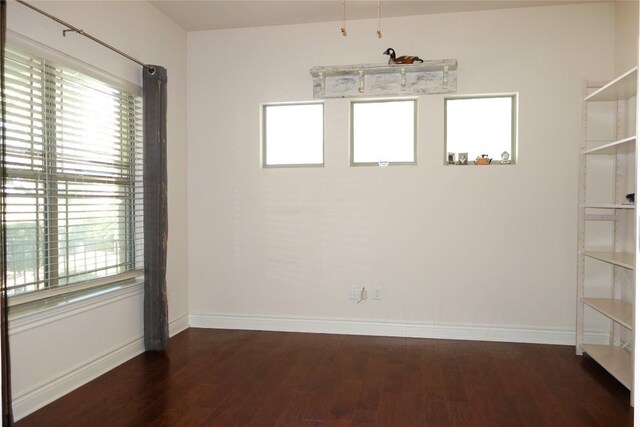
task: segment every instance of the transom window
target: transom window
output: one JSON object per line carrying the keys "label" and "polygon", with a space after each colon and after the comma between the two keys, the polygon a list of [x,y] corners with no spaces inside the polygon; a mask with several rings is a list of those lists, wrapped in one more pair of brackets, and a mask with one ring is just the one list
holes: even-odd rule
{"label": "transom window", "polygon": [[286,166],[322,166],[324,162],[324,107],[323,103],[298,103],[294,104],[275,104],[263,105],[262,114],[263,129],[262,142],[263,146],[262,155],[263,167]]}
{"label": "transom window", "polygon": [[140,274],[143,265],[142,206],[143,201],[141,100],[138,94],[131,93],[40,57],[7,47],[6,54],[6,100],[5,141],[6,185],[7,277],[8,294],[15,301],[28,301],[83,288],[114,282]]}
{"label": "transom window", "polygon": [[412,99],[393,100],[359,101],[351,101],[351,142],[350,159],[352,165],[371,165],[382,166],[404,164],[416,164],[416,137],[417,99]]}
{"label": "transom window", "polygon": [[517,111],[517,95],[512,94],[508,95],[497,95],[454,97],[445,99],[445,120],[446,124],[445,163],[451,163],[452,158],[457,159],[465,155],[470,165],[473,160],[484,155],[493,159],[492,163],[499,164],[503,154],[508,153],[510,163],[515,163],[516,159]]}

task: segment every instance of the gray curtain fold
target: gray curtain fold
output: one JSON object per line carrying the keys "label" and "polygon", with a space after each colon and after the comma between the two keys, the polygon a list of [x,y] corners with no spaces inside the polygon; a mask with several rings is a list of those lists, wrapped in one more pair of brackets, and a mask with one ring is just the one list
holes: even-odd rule
{"label": "gray curtain fold", "polygon": [[1,14],[0,21],[0,87],[1,133],[0,164],[1,174],[0,213],[1,217],[0,228],[0,240],[1,244],[0,253],[0,342],[1,347],[0,356],[0,368],[2,385],[1,389],[2,405],[2,426],[14,426],[13,415],[11,385],[11,376],[8,327],[7,269],[6,236],[5,219],[6,209],[5,190],[6,177],[5,156],[6,152],[5,137],[5,118],[6,114],[5,91],[5,57],[7,6],[6,0],[0,0],[0,10]]}
{"label": "gray curtain fold", "polygon": [[168,227],[167,208],[167,166],[166,149],[167,73],[165,68],[158,66],[148,66],[143,68],[144,150],[144,270],[145,274],[144,285],[144,342],[146,351],[164,350],[167,346],[169,338],[168,327],[168,313],[166,287],[166,266]]}

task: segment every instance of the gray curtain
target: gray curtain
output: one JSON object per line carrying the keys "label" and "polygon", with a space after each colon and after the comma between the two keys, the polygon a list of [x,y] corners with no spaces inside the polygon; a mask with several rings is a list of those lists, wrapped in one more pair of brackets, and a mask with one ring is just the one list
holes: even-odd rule
{"label": "gray curtain", "polygon": [[166,148],[167,74],[165,68],[158,66],[148,66],[143,68],[144,146],[144,268],[145,272],[144,301],[144,342],[146,351],[164,350],[167,346],[169,338],[168,329],[168,313],[166,289],[166,266],[168,223],[167,212],[167,169]]}
{"label": "gray curtain", "polygon": [[9,343],[8,324],[7,271],[6,267],[7,257],[6,248],[5,195],[4,191],[6,179],[5,154],[5,120],[6,106],[4,94],[5,90],[5,56],[7,5],[6,0],[0,0],[0,7],[1,14],[0,21],[0,89],[2,94],[0,102],[1,118],[1,133],[0,165],[1,175],[0,212],[2,216],[0,224],[0,240],[1,244],[0,253],[0,337],[1,344],[0,359],[2,382],[1,394],[2,400],[2,426],[14,426],[11,391],[11,377]]}

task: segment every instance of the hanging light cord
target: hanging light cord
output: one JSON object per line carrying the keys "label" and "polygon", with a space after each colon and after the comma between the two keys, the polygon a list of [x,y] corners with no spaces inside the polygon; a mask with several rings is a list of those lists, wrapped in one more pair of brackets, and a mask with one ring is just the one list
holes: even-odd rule
{"label": "hanging light cord", "polygon": [[342,0],[343,17],[342,18],[342,25],[340,29],[341,32],[344,37],[348,36],[347,35],[346,28],[346,0]]}
{"label": "hanging light cord", "polygon": [[377,9],[378,23],[377,36],[378,38],[382,38],[381,27],[381,0],[377,0]]}

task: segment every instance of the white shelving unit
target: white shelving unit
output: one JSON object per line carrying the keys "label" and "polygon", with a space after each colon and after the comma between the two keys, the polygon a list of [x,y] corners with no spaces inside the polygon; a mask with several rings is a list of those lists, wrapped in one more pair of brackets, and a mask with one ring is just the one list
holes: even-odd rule
{"label": "white shelving unit", "polygon": [[637,91],[637,77],[638,67],[634,67],[617,78],[607,83],[597,90],[589,94],[585,97],[585,101],[614,101],[630,99],[636,95]]}
{"label": "white shelving unit", "polygon": [[633,270],[635,265],[635,258],[634,254],[622,252],[614,252],[592,251],[586,251],[586,249],[583,253],[584,256],[602,261],[610,264],[628,269]]}
{"label": "white shelving unit", "polygon": [[633,328],[632,324],[633,322],[633,304],[627,301],[605,298],[593,298],[583,297],[583,303],[598,311],[602,314],[608,317],[631,331]]}
{"label": "white shelving unit", "polygon": [[636,140],[636,136],[633,136],[625,138],[605,144],[587,150],[583,153],[587,155],[600,154],[616,154],[621,147],[626,144],[635,144]]}
{"label": "white shelving unit", "polygon": [[589,204],[583,207],[591,209],[634,209],[636,205],[632,204]]}
{"label": "white shelving unit", "polygon": [[[638,73],[637,67],[603,85],[586,83],[583,107],[583,141],[580,158],[580,185],[579,232],[576,354],[581,355],[586,353],[632,392],[633,403],[633,350],[635,339],[634,299],[637,242],[635,242],[635,205],[628,202],[624,195],[635,192],[636,159],[637,143],[635,132],[635,111]],[[605,140],[590,137],[597,126],[604,128],[608,126],[613,137]]]}
{"label": "white shelving unit", "polygon": [[619,347],[607,345],[583,344],[582,349],[588,354],[606,370],[626,387],[631,390],[632,389],[633,367],[633,357],[631,353]]}

